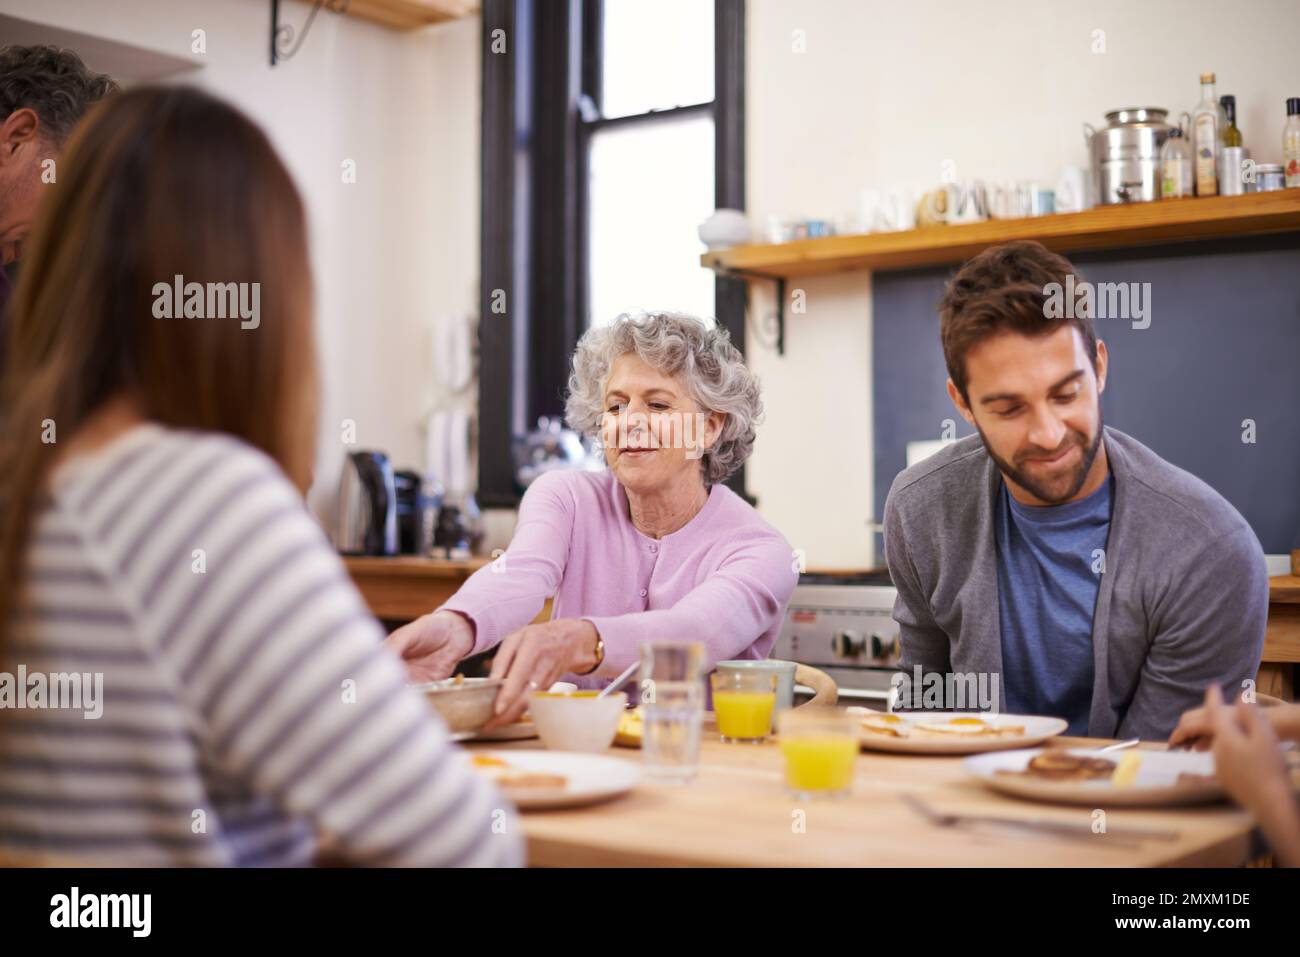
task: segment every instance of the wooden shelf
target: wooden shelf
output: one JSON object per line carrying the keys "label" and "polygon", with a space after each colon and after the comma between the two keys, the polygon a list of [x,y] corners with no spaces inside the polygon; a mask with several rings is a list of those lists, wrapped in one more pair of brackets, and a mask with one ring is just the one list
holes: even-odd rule
{"label": "wooden shelf", "polygon": [[462,18],[479,11],[478,0],[351,0],[347,14],[401,30],[409,30]]}
{"label": "wooden shelf", "polygon": [[859,270],[893,270],[958,263],[990,246],[1017,239],[1034,239],[1061,253],[1293,231],[1300,231],[1300,187],[1285,190],[1228,197],[1197,198],[1101,207],[1082,212],[1012,220],[997,220],[888,233],[829,237],[778,244],[752,244],[705,252],[700,264],[723,274],[744,274],[775,279]]}
{"label": "wooden shelf", "polygon": [[479,0],[350,0],[346,13],[351,16],[377,23],[397,30],[411,30],[438,23],[459,19],[479,11]]}

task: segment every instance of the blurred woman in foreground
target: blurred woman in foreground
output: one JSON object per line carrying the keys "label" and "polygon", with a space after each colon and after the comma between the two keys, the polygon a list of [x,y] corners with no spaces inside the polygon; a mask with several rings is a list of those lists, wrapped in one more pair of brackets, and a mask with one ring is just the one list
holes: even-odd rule
{"label": "blurred woman in foreground", "polygon": [[[0,853],[118,864],[299,865],[313,861],[319,836],[328,834],[334,855],[352,863],[489,865],[519,862],[520,844],[505,800],[461,759],[432,710],[404,685],[404,673],[302,500],[313,456],[316,382],[304,211],[297,190],[263,133],[239,112],[195,89],[139,88],[98,106],[74,136],[34,232],[11,314],[0,479],[0,668],[25,675],[25,709],[0,708]],[[56,674],[77,676],[80,694],[55,696],[51,677],[44,706],[32,708],[31,683]]]}

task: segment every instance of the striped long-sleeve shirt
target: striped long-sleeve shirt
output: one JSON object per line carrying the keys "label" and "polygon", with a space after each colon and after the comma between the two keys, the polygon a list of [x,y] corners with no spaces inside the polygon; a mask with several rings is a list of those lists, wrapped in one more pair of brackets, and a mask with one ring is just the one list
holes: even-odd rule
{"label": "striped long-sleeve shirt", "polygon": [[[137,426],[92,454],[68,460],[56,470],[35,521],[28,557],[28,604],[5,643],[0,688],[0,851],[103,863],[201,865],[299,865],[311,863],[321,834],[349,861],[371,865],[499,865],[520,863],[523,846],[516,813],[490,782],[477,775],[426,702],[405,687],[404,667],[381,645],[382,636],[318,525],[270,458],[229,436]],[[100,673],[103,698],[72,704],[71,674],[79,673],[91,700]]]}

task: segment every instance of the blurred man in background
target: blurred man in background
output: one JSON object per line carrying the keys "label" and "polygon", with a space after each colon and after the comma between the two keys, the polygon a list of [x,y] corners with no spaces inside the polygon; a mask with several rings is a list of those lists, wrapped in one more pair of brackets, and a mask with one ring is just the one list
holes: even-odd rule
{"label": "blurred man in background", "polygon": [[4,312],[15,276],[13,264],[22,258],[23,243],[35,217],[43,189],[57,178],[57,158],[72,130],[90,106],[118,88],[110,77],[90,71],[76,53],[50,46],[11,46],[0,47],[0,267],[0,359],[3,355],[5,336]]}

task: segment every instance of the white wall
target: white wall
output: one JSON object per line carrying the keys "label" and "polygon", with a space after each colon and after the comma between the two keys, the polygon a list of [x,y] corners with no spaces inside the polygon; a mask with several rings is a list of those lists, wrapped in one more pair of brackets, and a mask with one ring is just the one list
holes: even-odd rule
{"label": "white wall", "polygon": [[[954,161],[958,178],[1035,178],[1053,184],[1064,164],[1088,165],[1080,124],[1102,125],[1104,112],[1126,106],[1159,106],[1189,111],[1199,98],[1199,73],[1217,72],[1217,92],[1237,95],[1239,127],[1258,162],[1279,162],[1286,96],[1300,96],[1299,21],[1297,0],[1257,0],[1244,4],[1188,0],[980,0],[913,0],[907,4],[870,0],[749,0],[747,55],[747,200],[753,221],[762,224],[770,213],[835,219],[854,209],[862,188],[931,187],[938,184],[943,160]],[[764,514],[818,567],[862,567],[874,561],[864,521],[873,512],[870,280],[866,273],[794,282],[806,291],[808,315],[787,317],[785,357],[753,348],[751,363],[762,377],[770,413],[753,455],[749,482]],[[755,287],[754,310],[771,312],[770,288]],[[1105,53],[1091,53],[1095,29],[1105,33]],[[806,53],[795,52],[796,31],[802,31]]]}
{"label": "white wall", "polygon": [[[184,77],[237,104],[266,129],[297,182],[309,210],[318,335],[325,389],[313,506],[329,516],[344,452],[338,423],[355,419],[359,446],[387,450],[398,466],[423,465],[422,419],[431,395],[430,327],[435,314],[466,314],[476,309],[478,264],[479,22],[477,17],[408,33],[321,11],[297,56],[271,69],[268,60],[269,3],[257,0],[0,0],[0,12],[201,60],[205,68]],[[286,1],[281,16],[300,30],[311,7]],[[206,54],[193,58],[191,35],[196,28],[206,31]],[[357,161],[357,183],[342,183],[343,160]]]}
{"label": "white wall", "polygon": [[[837,218],[853,210],[862,188],[926,187],[938,182],[943,161],[953,161],[958,176],[1054,180],[1063,164],[1087,164],[1081,123],[1100,124],[1105,111],[1130,104],[1190,109],[1199,96],[1198,73],[1216,70],[1219,92],[1238,95],[1239,124],[1257,160],[1279,160],[1284,99],[1300,93],[1295,0],[1256,0],[1239,7],[1199,0],[1092,0],[1088,5],[1062,0],[912,0],[748,0],[748,206],[757,224],[770,213]],[[311,213],[318,323],[327,386],[314,506],[328,510],[342,457],[337,423],[355,418],[361,445],[389,450],[399,465],[421,464],[421,419],[431,394],[428,337],[433,316],[473,312],[478,268],[478,18],[406,34],[322,12],[298,57],[271,70],[266,61],[268,6],[265,0],[0,0],[0,11],[188,56],[192,29],[205,28],[209,47],[196,81],[234,101],[265,125],[301,186]],[[807,294],[807,315],[788,316],[785,357],[763,350],[751,333],[751,363],[763,379],[768,410],[749,472],[762,511],[816,567],[862,567],[875,562],[865,521],[873,511],[870,275],[857,273],[798,282]],[[771,290],[756,283],[752,321],[771,313]],[[338,174],[344,158],[358,161],[359,183],[345,187]],[[304,22],[308,6],[289,2],[281,7],[294,25]],[[1106,53],[1091,53],[1095,30],[1105,30]],[[801,30],[806,52],[795,52],[795,30]]]}

